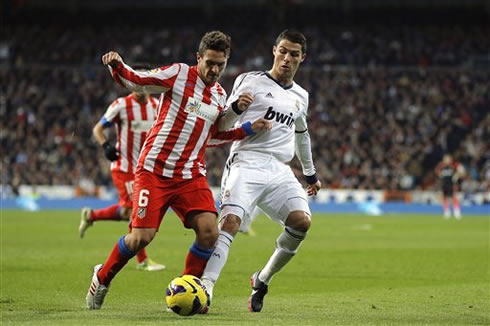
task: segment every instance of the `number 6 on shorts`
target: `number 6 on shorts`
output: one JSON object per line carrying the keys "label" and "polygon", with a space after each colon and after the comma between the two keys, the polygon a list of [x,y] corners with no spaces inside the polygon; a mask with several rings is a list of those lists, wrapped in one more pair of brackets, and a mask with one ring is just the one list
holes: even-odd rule
{"label": "number 6 on shorts", "polygon": [[139,193],[138,203],[138,207],[146,207],[148,204],[149,199],[148,196],[150,192],[146,189],[142,189]]}

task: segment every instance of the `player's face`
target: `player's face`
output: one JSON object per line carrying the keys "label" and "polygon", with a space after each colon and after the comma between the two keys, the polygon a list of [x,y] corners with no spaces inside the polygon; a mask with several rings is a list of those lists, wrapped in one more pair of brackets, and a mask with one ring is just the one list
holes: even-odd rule
{"label": "player's face", "polygon": [[198,69],[199,77],[208,85],[212,84],[219,80],[226,66],[227,62],[227,58],[224,52],[207,49],[204,53],[202,57],[197,52]]}
{"label": "player's face", "polygon": [[282,79],[292,79],[294,76],[301,62],[303,62],[305,58],[306,54],[302,53],[301,44],[292,42],[286,39],[282,39],[277,46],[273,47],[274,62],[273,69],[276,73]]}

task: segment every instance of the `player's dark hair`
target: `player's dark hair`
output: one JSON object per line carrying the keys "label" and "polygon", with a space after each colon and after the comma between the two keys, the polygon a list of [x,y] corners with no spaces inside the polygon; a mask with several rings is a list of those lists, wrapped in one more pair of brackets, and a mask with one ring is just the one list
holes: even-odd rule
{"label": "player's dark hair", "polygon": [[149,64],[143,63],[138,63],[133,65],[132,66],[133,70],[151,70],[152,68]]}
{"label": "player's dark hair", "polygon": [[231,36],[227,35],[220,31],[212,31],[205,34],[202,38],[199,45],[199,56],[203,56],[205,51],[209,49],[211,50],[218,51],[225,53],[226,57],[229,57],[231,50]]}
{"label": "player's dark hair", "polygon": [[305,36],[301,32],[285,29],[287,30],[282,31],[276,39],[275,45],[277,46],[283,38],[291,42],[300,44],[301,45],[301,49],[303,54],[306,53],[307,46],[306,43],[307,41]]}

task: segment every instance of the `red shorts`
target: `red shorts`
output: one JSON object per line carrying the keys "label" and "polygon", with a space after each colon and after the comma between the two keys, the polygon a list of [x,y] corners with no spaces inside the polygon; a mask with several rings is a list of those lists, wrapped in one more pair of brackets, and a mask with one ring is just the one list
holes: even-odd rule
{"label": "red shorts", "polygon": [[186,180],[182,181],[164,177],[145,170],[140,170],[136,172],[134,186],[133,208],[131,219],[131,227],[136,228],[155,228],[158,230],[165,213],[169,207],[173,209],[187,228],[191,227],[186,223],[186,217],[189,212],[194,211],[208,211],[217,214],[214,198],[208,184],[205,176],[198,177],[194,179]]}
{"label": "red shorts", "polygon": [[118,191],[119,199],[118,205],[124,207],[132,208],[132,200],[133,184],[135,175],[131,173],[127,173],[119,171],[111,171],[111,173],[114,185]]}

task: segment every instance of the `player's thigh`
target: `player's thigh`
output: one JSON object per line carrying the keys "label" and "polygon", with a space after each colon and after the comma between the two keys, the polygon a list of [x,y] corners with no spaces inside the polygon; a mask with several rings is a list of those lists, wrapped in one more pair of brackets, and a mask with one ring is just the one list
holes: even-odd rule
{"label": "player's thigh", "polygon": [[186,228],[194,228],[195,216],[202,212],[206,212],[210,214],[204,214],[207,218],[201,222],[203,223],[207,222],[216,225],[216,221],[217,211],[215,201],[212,193],[207,182],[206,177],[202,176],[192,180],[187,181],[176,187],[175,194],[171,202],[170,206],[183,222]]}
{"label": "player's thigh", "polygon": [[123,207],[132,208],[132,197],[134,181],[135,176],[131,173],[127,173],[119,171],[112,171],[111,174],[113,181],[114,185],[117,190],[119,198],[118,205]]}
{"label": "player's thigh", "polygon": [[265,169],[257,168],[250,166],[237,165],[231,167],[225,183],[222,185],[221,204],[221,215],[224,216],[228,213],[236,215],[242,219],[247,218],[251,215],[261,195],[267,186],[267,173]]}
{"label": "player's thigh", "polygon": [[290,213],[294,211],[302,211],[311,217],[311,212],[309,207],[306,193],[302,186],[293,175],[291,177],[271,187],[264,195],[258,205],[271,219],[282,225],[284,225]]}
{"label": "player's thigh", "polygon": [[134,183],[133,202],[133,208],[131,218],[131,228],[154,228],[158,230],[164,215],[169,205],[169,201],[173,194],[172,189],[163,185],[159,176],[145,170],[136,172]]}

